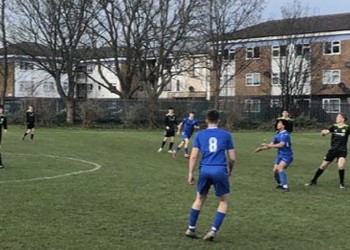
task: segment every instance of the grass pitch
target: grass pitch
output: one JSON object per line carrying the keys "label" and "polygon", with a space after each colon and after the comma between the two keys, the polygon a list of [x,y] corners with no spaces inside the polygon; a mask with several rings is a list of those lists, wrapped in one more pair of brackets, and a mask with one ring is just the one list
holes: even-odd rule
{"label": "grass pitch", "polygon": [[[321,161],[329,146],[329,138],[320,137],[318,131],[307,133],[293,133],[292,138],[295,160],[287,171],[291,192],[282,194],[275,190],[275,184],[271,174],[275,150],[254,154],[253,150],[265,139],[270,140],[274,133],[250,132],[233,133],[237,152],[237,161],[231,181],[232,192],[230,210],[214,243],[188,239],[183,235],[186,229],[189,210],[195,194],[195,189],[187,185],[187,160],[180,156],[174,161],[166,151],[157,154],[163,131],[111,130],[49,129],[38,129],[34,141],[21,141],[24,129],[11,126],[3,141],[3,158],[6,168],[0,170],[0,249],[180,249],[350,249],[349,202],[349,188],[340,191],[338,184],[338,173],[333,163],[320,179],[317,187],[305,187]],[[200,215],[196,231],[203,236],[211,226],[217,203],[212,191]],[[348,171],[346,173],[346,184],[350,183]]]}

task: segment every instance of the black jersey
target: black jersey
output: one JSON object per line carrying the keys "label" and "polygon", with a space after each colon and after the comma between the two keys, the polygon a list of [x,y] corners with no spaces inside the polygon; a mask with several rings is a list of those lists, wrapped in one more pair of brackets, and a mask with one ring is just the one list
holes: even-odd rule
{"label": "black jersey", "polygon": [[178,125],[177,119],[175,115],[176,114],[166,114],[165,116],[164,123],[165,127],[168,126],[170,131],[175,131],[176,129],[176,127],[174,126]]}
{"label": "black jersey", "polygon": [[1,114],[0,115],[0,133],[2,130],[3,129],[7,130],[7,119],[5,115]]}
{"label": "black jersey", "polygon": [[337,124],[333,124],[329,129],[330,132],[332,133],[331,138],[331,149],[341,150],[345,151],[347,150],[347,146],[348,138],[350,133],[350,129],[349,125],[345,124],[341,125]]}
{"label": "black jersey", "polygon": [[31,111],[27,111],[26,114],[26,123],[29,124],[34,124],[35,122],[35,112]]}
{"label": "black jersey", "polygon": [[2,114],[0,114],[0,143],[1,145],[2,135],[2,131],[3,129],[7,130],[7,121],[6,116],[5,116]]}

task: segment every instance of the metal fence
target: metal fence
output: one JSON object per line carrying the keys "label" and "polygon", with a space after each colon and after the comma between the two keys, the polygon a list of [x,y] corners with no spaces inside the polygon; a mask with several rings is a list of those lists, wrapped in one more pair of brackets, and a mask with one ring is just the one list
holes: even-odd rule
{"label": "metal fence", "polygon": [[[112,124],[112,125],[128,127],[147,126],[149,112],[147,100],[129,100],[113,99],[105,100],[97,99],[99,100],[77,101],[75,104],[75,123],[79,124],[88,118],[94,125]],[[271,106],[269,101],[260,103],[259,106],[252,107],[241,101],[237,100],[221,100],[219,103],[219,109],[221,113],[221,120],[229,127],[254,128],[268,126],[281,114],[281,107]],[[37,123],[42,126],[51,126],[65,123],[66,112],[64,104],[61,99],[33,99],[6,99],[5,106],[5,113],[10,123],[20,124],[24,124],[25,120],[25,114],[28,104],[34,105],[37,117]],[[186,117],[189,111],[194,111],[198,119],[203,123],[205,120],[206,111],[213,108],[213,102],[204,100],[159,100],[158,106],[157,119],[161,127],[162,121],[168,107],[173,107],[179,119]],[[297,106],[289,112],[296,122],[296,126],[322,126],[333,123],[337,112],[327,113],[322,107],[322,103],[313,103],[303,106]],[[340,106],[340,110],[350,117],[350,105],[344,104]]]}

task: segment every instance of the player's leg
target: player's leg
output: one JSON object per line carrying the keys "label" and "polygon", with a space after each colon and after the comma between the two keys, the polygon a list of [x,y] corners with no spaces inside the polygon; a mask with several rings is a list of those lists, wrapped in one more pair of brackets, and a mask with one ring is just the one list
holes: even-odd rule
{"label": "player's leg", "polygon": [[176,149],[172,152],[172,157],[175,158],[176,158],[177,152],[180,151],[184,144],[185,143],[183,139],[178,145]]}
{"label": "player's leg", "polygon": [[324,159],[317,170],[316,171],[313,177],[310,182],[305,184],[307,186],[309,186],[316,185],[319,177],[321,176],[328,166],[338,155],[334,150],[329,150],[326,155]]}
{"label": "player's leg", "polygon": [[280,190],[283,191],[289,191],[288,185],[288,181],[287,177],[286,172],[285,170],[288,165],[288,162],[284,160],[282,160],[278,163],[277,167],[278,175],[279,175],[280,183],[282,187]]}
{"label": "player's leg", "polygon": [[195,231],[196,227],[196,225],[200,212],[201,209],[204,203],[207,198],[207,195],[202,195],[198,192],[197,192],[195,201],[192,204],[189,216],[189,223],[188,228],[185,234],[187,236],[193,238],[199,238]]}
{"label": "player's leg", "polygon": [[278,164],[275,164],[273,170],[274,178],[277,184],[276,188],[278,189],[282,188],[282,186],[279,174],[278,168]]}
{"label": "player's leg", "polygon": [[196,224],[202,207],[207,198],[207,195],[209,191],[211,184],[211,182],[209,178],[208,171],[206,171],[205,167],[203,167],[200,175],[199,176],[197,184],[197,191],[195,200],[192,205],[190,211],[188,228],[186,232],[186,236],[194,238],[198,238],[198,237],[195,231],[196,227]]}
{"label": "player's leg", "polygon": [[34,126],[30,131],[30,137],[32,141],[34,138],[34,129],[35,131]]}
{"label": "player's leg", "polygon": [[1,135],[0,138],[0,169],[3,168],[4,168],[4,166],[2,160],[2,154],[1,150],[2,152],[1,147]]}
{"label": "player's leg", "polygon": [[211,174],[211,178],[213,179],[213,183],[215,188],[215,193],[216,195],[219,199],[219,204],[211,227],[209,231],[203,238],[205,240],[210,240],[210,241],[214,239],[222,224],[228,210],[229,202],[230,187],[228,173],[226,168],[217,168],[215,172],[211,166],[210,171],[214,171]]}
{"label": "player's leg", "polygon": [[185,138],[184,147],[184,156],[185,158],[189,158],[190,154],[189,156],[189,149],[188,151],[189,143],[189,137],[187,138]]}
{"label": "player's leg", "polygon": [[310,182],[305,184],[307,186],[309,186],[316,185],[319,177],[321,176],[328,166],[332,161],[328,161],[327,158],[326,159],[322,161],[321,165],[319,167],[316,171],[313,177]]}
{"label": "player's leg", "polygon": [[175,139],[174,135],[175,137],[175,133],[174,131],[170,137],[170,140],[168,152],[171,153],[173,152],[172,149],[174,142],[174,137]]}
{"label": "player's leg", "polygon": [[163,139],[161,143],[161,145],[159,149],[158,148],[158,152],[161,152],[166,143],[167,139],[168,139],[167,134],[167,132],[165,131]]}
{"label": "player's leg", "polygon": [[25,138],[30,132],[30,130],[27,125],[27,128],[22,138],[22,140],[25,140]]}
{"label": "player's leg", "polygon": [[345,161],[346,163],[345,157],[339,157],[338,160],[338,167],[339,175],[339,179],[340,189],[345,188],[344,182],[345,170]]}

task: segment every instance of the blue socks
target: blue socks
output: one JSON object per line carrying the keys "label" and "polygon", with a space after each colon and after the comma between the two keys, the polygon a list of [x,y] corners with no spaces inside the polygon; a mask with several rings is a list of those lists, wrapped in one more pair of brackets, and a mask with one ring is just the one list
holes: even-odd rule
{"label": "blue socks", "polygon": [[223,213],[217,211],[215,216],[213,224],[211,228],[211,230],[216,232],[217,231],[219,230],[222,223],[224,219],[226,214],[224,213]]}
{"label": "blue socks", "polygon": [[283,187],[287,187],[288,183],[287,180],[287,176],[285,172],[285,170],[281,170],[283,171],[279,172],[279,176],[281,183],[281,184]]}
{"label": "blue socks", "polygon": [[200,211],[201,210],[198,210],[191,208],[190,213],[189,223],[189,227],[188,227],[191,231],[195,231],[197,221]]}

